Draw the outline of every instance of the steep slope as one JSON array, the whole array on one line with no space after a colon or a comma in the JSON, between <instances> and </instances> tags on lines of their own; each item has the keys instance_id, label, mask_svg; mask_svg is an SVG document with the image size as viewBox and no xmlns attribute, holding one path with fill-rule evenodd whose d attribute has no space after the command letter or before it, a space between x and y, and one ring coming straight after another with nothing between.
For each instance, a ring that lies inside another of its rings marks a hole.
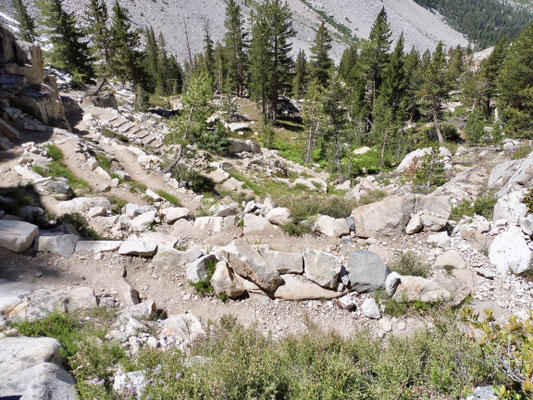
<instances>
[{"instance_id":1,"label":"steep slope","mask_svg":"<svg viewBox=\"0 0 533 400\"><path fill-rule=\"evenodd\" d=\"M448 46L467 43L463 35L448 26L442 18L418 5L412 0L332 0L325 2L306 0L287 0L294 13L294 21L298 35L294 42L294 54L300 49L309 50L320 20L324 18L335 38L333 56L338 59L346 45L347 33L360 38L367 38L373 22L381 7L385 5L395 38L404 31L407 47L415 46L422 51L433 48L440 39ZM224 31L224 0L197 0L193 1L173 0L153 0L151 1L125 1L121 3L129 9L132 19L140 28L150 24L158 31L163 32L171 49L182 59L187 57L184 23L186 21L193 53L201 50L203 33L207 23L215 40L221 39ZM81 0L64 0L66 8L81 15L85 1ZM0 0L0 10L9 15L11 11L10 0ZM253 1L242 1L244 15L249 15ZM35 0L29 0L30 8L34 11ZM114 0L107 0L110 7Z\"/></svg>"}]
</instances>

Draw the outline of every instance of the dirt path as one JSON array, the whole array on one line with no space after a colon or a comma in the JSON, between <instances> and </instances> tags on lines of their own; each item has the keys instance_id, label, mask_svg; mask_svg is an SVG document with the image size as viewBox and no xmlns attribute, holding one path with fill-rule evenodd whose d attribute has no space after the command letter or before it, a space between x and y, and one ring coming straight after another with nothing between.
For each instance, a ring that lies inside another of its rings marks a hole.
<instances>
[{"instance_id":1,"label":"dirt path","mask_svg":"<svg viewBox=\"0 0 533 400\"><path fill-rule=\"evenodd\" d=\"M85 180L94 191L99 192L104 192L104 190L112 185L112 181L99 173L90 170L86 164L85 158L81 154L77 152L77 142L74 138L56 137L52 136L52 140L56 146L60 148L63 154L63 163L79 178ZM123 188L113 188L104 194L114 196L124 201L143 205L147 203L136 195Z\"/></svg>"}]
</instances>

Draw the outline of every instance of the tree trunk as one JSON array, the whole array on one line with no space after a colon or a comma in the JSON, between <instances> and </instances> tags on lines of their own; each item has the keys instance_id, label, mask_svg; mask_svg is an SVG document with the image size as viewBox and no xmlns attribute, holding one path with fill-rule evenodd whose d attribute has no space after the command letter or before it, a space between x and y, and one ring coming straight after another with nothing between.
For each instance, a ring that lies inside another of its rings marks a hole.
<instances>
[{"instance_id":1,"label":"tree trunk","mask_svg":"<svg viewBox=\"0 0 533 400\"><path fill-rule=\"evenodd\" d=\"M437 112L434 109L433 114L433 118L436 131L439 143L442 144L444 143L444 139L442 135L440 123Z\"/></svg>"}]
</instances>

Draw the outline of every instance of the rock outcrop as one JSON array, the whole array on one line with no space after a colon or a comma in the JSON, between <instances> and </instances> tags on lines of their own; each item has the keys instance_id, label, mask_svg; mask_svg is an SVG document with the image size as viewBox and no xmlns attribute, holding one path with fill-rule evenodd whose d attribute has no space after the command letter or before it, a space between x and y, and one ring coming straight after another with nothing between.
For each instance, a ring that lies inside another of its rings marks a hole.
<instances>
[{"instance_id":1,"label":"rock outcrop","mask_svg":"<svg viewBox=\"0 0 533 400\"><path fill-rule=\"evenodd\" d=\"M4 27L0 26L0 115L4 121L3 128L0 127L0 136L5 136L11 139L16 139L17 129L40 130L44 128L31 119L35 118L44 125L55 126L70 130L65 114L65 108L57 89L57 85L54 77L44 75L43 60L40 47L34 44L17 40L13 34Z\"/></svg>"}]
</instances>

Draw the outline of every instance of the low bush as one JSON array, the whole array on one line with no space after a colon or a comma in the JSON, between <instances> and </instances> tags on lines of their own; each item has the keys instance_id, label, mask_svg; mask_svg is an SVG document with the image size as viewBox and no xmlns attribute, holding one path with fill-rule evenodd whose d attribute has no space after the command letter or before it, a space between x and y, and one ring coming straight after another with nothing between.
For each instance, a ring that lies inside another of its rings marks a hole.
<instances>
[{"instance_id":1,"label":"low bush","mask_svg":"<svg viewBox=\"0 0 533 400\"><path fill-rule=\"evenodd\" d=\"M440 155L440 151L438 146L434 146L431 152L422 158L419 167L414 171L413 182L414 189L422 193L426 193L437 187L441 186L448 180L444 168L444 164L441 156Z\"/></svg>"},{"instance_id":2,"label":"low bush","mask_svg":"<svg viewBox=\"0 0 533 400\"><path fill-rule=\"evenodd\" d=\"M431 268L429 264L423 262L417 255L412 252L405 252L391 265L391 269L401 275L408 276L415 276L426 277L429 275Z\"/></svg>"},{"instance_id":3,"label":"low bush","mask_svg":"<svg viewBox=\"0 0 533 400\"><path fill-rule=\"evenodd\" d=\"M470 306L462 310L463 317L475 328L483 332L483 337L480 343L485 362L495 371L506 378L505 384L499 387L497 391L500 399L516 400L533 398L533 312L529 311L529 319L525 321L520 320L515 316L510 317L507 325L501 325L496 322L492 310L486 310L486 318L481 319Z\"/></svg>"},{"instance_id":4,"label":"low bush","mask_svg":"<svg viewBox=\"0 0 533 400\"><path fill-rule=\"evenodd\" d=\"M7 214L15 215L19 215L20 208L27 205L34 206L36 205L35 201L33 197L29 192L34 190L32 186L16 186L18 187L6 188L0 188L0 209L4 211Z\"/></svg>"},{"instance_id":5,"label":"low bush","mask_svg":"<svg viewBox=\"0 0 533 400\"><path fill-rule=\"evenodd\" d=\"M196 291L200 296L206 296L212 294L214 290L210 282L216 269L217 260L215 259L206 260L207 276L205 279L200 281L196 283L190 281L189 283Z\"/></svg>"},{"instance_id":6,"label":"low bush","mask_svg":"<svg viewBox=\"0 0 533 400\"><path fill-rule=\"evenodd\" d=\"M521 145L518 149L514 151L511 157L512 160L516 160L525 158L526 157L531 153L532 149L530 145L526 143Z\"/></svg>"},{"instance_id":7,"label":"low bush","mask_svg":"<svg viewBox=\"0 0 533 400\"><path fill-rule=\"evenodd\" d=\"M177 167L172 170L172 174L174 178L192 190L197 193L211 193L215 192L215 182L210 178L198 172L190 170L186 168L181 167Z\"/></svg>"},{"instance_id":8,"label":"low bush","mask_svg":"<svg viewBox=\"0 0 533 400\"><path fill-rule=\"evenodd\" d=\"M528 207L529 213L533 213L533 189L530 189L525 195L522 200L523 205L524 204Z\"/></svg>"},{"instance_id":9,"label":"low bush","mask_svg":"<svg viewBox=\"0 0 533 400\"><path fill-rule=\"evenodd\" d=\"M467 216L472 217L475 215L479 215L484 217L489 220L493 218L494 208L497 202L497 198L489 195L478 197L473 204L468 200L464 200L460 202L457 206L453 208L449 218L455 221L459 221L462 217Z\"/></svg>"},{"instance_id":10,"label":"low bush","mask_svg":"<svg viewBox=\"0 0 533 400\"><path fill-rule=\"evenodd\" d=\"M78 213L70 213L63 215L57 219L57 224L68 224L72 225L75 229L83 238L93 240L103 240L102 236L92 229L89 224L86 218L82 215Z\"/></svg>"}]
</instances>

